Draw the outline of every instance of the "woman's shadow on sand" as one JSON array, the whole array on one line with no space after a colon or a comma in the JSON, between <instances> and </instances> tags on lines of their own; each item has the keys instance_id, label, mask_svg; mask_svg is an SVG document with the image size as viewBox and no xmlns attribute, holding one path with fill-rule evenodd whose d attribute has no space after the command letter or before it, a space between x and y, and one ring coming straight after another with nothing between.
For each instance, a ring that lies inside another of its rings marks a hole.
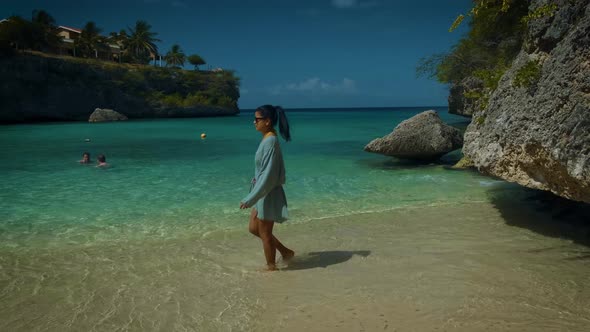
<instances>
[{"instance_id":1,"label":"woman's shadow on sand","mask_svg":"<svg viewBox=\"0 0 590 332\"><path fill-rule=\"evenodd\" d=\"M288 263L288 266L282 269L288 271L309 269L318 268L325 268L331 265L342 263L349 260L355 255L366 257L371 254L371 251L365 250L360 250L358 251L331 251L311 252L296 256Z\"/></svg>"}]
</instances>

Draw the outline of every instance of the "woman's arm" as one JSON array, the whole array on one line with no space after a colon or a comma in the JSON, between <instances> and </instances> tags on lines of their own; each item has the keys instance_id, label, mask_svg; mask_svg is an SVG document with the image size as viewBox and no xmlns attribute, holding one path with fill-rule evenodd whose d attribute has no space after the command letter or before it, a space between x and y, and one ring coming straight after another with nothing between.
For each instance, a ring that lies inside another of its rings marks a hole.
<instances>
[{"instance_id":1,"label":"woman's arm","mask_svg":"<svg viewBox=\"0 0 590 332\"><path fill-rule=\"evenodd\" d=\"M279 159L279 155L280 151L277 151L274 144L270 144L264 152L259 175L251 192L240 202L247 207L251 207L260 199L265 196L276 186L280 170Z\"/></svg>"}]
</instances>

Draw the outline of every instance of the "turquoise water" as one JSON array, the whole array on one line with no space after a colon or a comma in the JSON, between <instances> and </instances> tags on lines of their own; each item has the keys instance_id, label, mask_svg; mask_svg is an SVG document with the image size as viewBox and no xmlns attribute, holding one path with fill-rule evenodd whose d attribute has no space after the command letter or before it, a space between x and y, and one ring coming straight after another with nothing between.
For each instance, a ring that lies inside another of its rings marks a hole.
<instances>
[{"instance_id":1,"label":"turquoise water","mask_svg":"<svg viewBox=\"0 0 590 332\"><path fill-rule=\"evenodd\" d=\"M246 226L247 213L238 209L240 200L246 195L253 172L253 158L261 135L252 126L253 113L244 112L237 117L157 120L94 124L86 123L59 123L9 126L0 127L0 182L3 189L0 193L0 242L2 246L58 245L135 237L168 236L185 232L198 233ZM475 173L450 170L442 165L417 165L362 151L364 145L374 138L388 134L400 122L426 109L367 109L363 110L300 111L288 113L292 128L293 142L282 142L287 168L286 190L292 222L301 222L328 217L387 210L399 207L485 201L490 187L507 185ZM90 151L93 161L100 152L106 155L111 168L103 169L77 164L83 151ZM448 114L445 108L438 108L439 114L448 123L464 127L466 119ZM458 150L442 161L450 164L461 157ZM208 133L205 140L200 139L200 133Z\"/></svg>"}]
</instances>

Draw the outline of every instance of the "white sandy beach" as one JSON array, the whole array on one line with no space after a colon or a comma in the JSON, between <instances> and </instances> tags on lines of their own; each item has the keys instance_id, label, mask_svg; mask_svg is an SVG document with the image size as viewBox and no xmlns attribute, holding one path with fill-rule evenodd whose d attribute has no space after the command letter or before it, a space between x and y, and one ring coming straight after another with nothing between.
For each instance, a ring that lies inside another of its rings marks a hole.
<instances>
[{"instance_id":1,"label":"white sandy beach","mask_svg":"<svg viewBox=\"0 0 590 332\"><path fill-rule=\"evenodd\" d=\"M297 251L297 258L277 273L261 272L264 262L260 242L244 230L218 231L201 236L183 234L173 238L106 242L83 246L74 245L46 250L33 249L4 253L1 258L1 281L0 330L11 331L382 331L584 331L590 322L590 289L588 249L569 240L544 236L527 229L507 225L507 217L489 203L404 209L276 226L276 235Z\"/></svg>"}]
</instances>

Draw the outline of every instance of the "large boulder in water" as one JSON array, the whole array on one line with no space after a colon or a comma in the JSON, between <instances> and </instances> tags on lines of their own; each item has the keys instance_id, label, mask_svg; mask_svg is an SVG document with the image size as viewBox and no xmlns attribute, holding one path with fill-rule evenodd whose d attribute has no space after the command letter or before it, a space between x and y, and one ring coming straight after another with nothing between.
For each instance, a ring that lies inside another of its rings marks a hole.
<instances>
[{"instance_id":1,"label":"large boulder in water","mask_svg":"<svg viewBox=\"0 0 590 332\"><path fill-rule=\"evenodd\" d=\"M96 108L95 110L90 116L88 121L91 122L102 122L115 121L128 120L127 116L124 115L111 109L104 109Z\"/></svg>"},{"instance_id":2,"label":"large boulder in water","mask_svg":"<svg viewBox=\"0 0 590 332\"><path fill-rule=\"evenodd\" d=\"M461 147L463 143L463 139L460 130L445 124L434 110L430 110L421 113L400 123L389 135L374 140L365 146L364 150L370 152L378 153L403 159L424 160L435 160L447 153Z\"/></svg>"}]
</instances>

